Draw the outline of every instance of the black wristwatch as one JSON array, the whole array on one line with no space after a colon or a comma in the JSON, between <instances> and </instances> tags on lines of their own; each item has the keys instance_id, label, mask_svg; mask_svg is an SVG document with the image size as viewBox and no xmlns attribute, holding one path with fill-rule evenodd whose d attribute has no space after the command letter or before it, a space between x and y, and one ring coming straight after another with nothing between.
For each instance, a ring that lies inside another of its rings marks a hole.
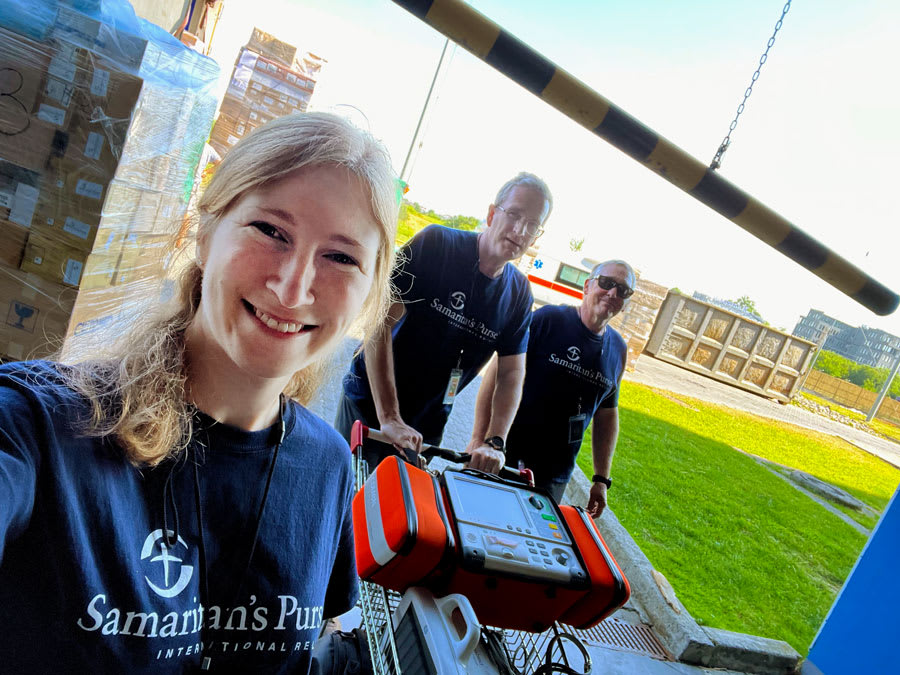
<instances>
[{"instance_id":1,"label":"black wristwatch","mask_svg":"<svg viewBox=\"0 0 900 675\"><path fill-rule=\"evenodd\" d=\"M493 436L485 439L484 443L492 448L505 454L505 443L503 438L499 436Z\"/></svg>"},{"instance_id":2,"label":"black wristwatch","mask_svg":"<svg viewBox=\"0 0 900 675\"><path fill-rule=\"evenodd\" d=\"M592 478L592 483L601 483L605 484L608 489L611 487L612 482L610 478L605 477L598 474L594 474Z\"/></svg>"}]
</instances>

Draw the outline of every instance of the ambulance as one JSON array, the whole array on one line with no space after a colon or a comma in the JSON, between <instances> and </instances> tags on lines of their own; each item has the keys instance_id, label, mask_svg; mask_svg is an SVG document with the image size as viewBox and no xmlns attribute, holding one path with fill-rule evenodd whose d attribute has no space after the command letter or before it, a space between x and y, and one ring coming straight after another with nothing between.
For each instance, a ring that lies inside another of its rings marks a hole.
<instances>
[{"instance_id":1,"label":"ambulance","mask_svg":"<svg viewBox=\"0 0 900 675\"><path fill-rule=\"evenodd\" d=\"M588 279L591 270L599 261L588 258L562 260L535 249L529 249L519 261L517 267L526 276L530 283L536 307L547 304L566 304L576 306L580 304L583 297L584 282Z\"/></svg>"}]
</instances>

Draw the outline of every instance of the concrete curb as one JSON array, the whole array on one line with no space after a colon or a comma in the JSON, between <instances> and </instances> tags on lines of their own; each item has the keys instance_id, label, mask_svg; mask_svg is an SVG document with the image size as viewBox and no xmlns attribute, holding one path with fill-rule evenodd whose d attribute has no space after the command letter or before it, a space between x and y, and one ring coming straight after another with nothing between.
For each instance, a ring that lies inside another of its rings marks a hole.
<instances>
[{"instance_id":1,"label":"concrete curb","mask_svg":"<svg viewBox=\"0 0 900 675\"><path fill-rule=\"evenodd\" d=\"M656 633L664 646L677 661L712 668L720 668L763 675L781 675L794 672L802 658L788 643L721 630L701 627L680 602L671 586L662 574L655 569L628 532L608 507L595 522L629 582L637 610ZM577 467L566 489L563 501L575 505L586 506L591 485L586 477Z\"/></svg>"}]
</instances>

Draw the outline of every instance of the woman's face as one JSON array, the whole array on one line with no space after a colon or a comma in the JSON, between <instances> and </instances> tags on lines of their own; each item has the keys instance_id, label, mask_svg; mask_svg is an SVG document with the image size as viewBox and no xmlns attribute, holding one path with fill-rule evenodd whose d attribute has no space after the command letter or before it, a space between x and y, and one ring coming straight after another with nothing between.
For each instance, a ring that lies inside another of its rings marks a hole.
<instances>
[{"instance_id":1,"label":"woman's face","mask_svg":"<svg viewBox=\"0 0 900 675\"><path fill-rule=\"evenodd\" d=\"M306 168L246 195L222 216L212 233L198 241L198 258L203 271L202 297L195 322L202 348L211 350L224 368L236 367L247 375L263 378L288 378L323 354L345 335L371 290L379 243L379 228L371 208L369 194L363 182L347 169L336 164Z\"/></svg>"}]
</instances>

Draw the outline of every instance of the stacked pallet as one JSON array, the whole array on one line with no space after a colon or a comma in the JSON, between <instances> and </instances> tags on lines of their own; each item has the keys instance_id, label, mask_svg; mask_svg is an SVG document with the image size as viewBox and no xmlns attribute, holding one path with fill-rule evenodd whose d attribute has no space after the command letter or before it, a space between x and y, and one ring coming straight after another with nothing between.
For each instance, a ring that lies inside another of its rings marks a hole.
<instances>
[{"instance_id":1,"label":"stacked pallet","mask_svg":"<svg viewBox=\"0 0 900 675\"><path fill-rule=\"evenodd\" d=\"M283 42L254 27L250 41L240 51L210 139L213 148L222 156L241 138L265 122L288 114L306 111L324 60L314 54L308 53L298 56L296 47Z\"/></svg>"},{"instance_id":2,"label":"stacked pallet","mask_svg":"<svg viewBox=\"0 0 900 675\"><path fill-rule=\"evenodd\" d=\"M61 5L56 12L10 17L0 12L0 309L5 317L0 328L0 359L18 359L46 356L80 323L103 320L141 290L141 282L159 279L165 250L181 223L216 102L210 93L218 72L216 64L174 42L158 41L155 33L138 35Z\"/></svg>"}]
</instances>

